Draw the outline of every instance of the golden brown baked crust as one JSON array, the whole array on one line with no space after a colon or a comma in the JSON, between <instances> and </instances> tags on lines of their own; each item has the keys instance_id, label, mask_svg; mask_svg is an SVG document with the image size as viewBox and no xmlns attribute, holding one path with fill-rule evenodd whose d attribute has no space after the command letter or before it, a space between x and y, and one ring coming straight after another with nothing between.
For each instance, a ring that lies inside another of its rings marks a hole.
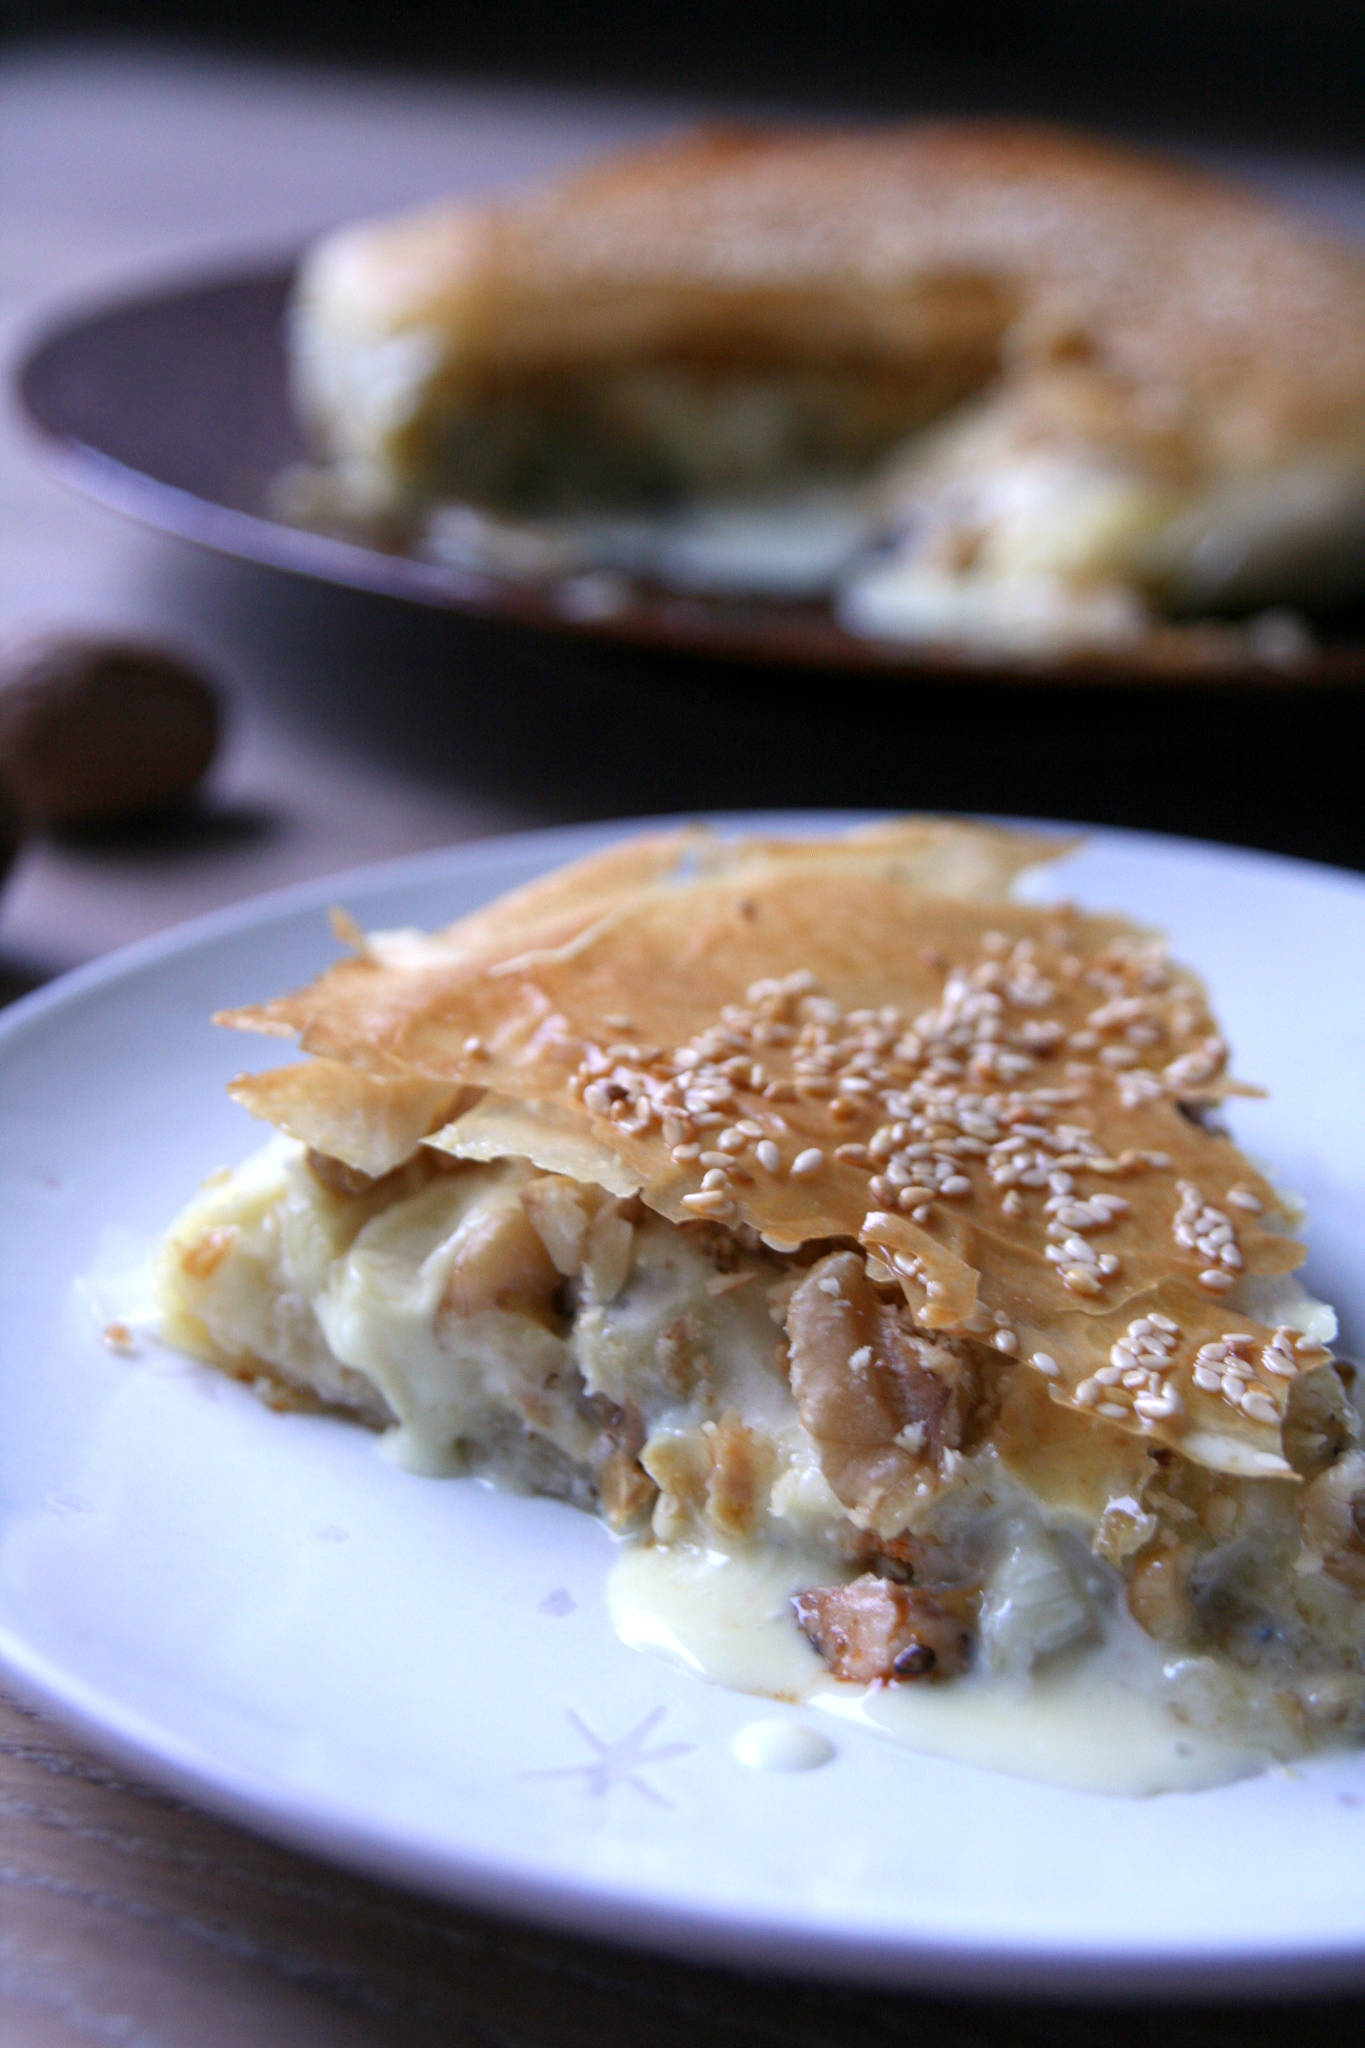
<instances>
[{"instance_id":1,"label":"golden brown baked crust","mask_svg":"<svg viewBox=\"0 0 1365 2048\"><path fill-rule=\"evenodd\" d=\"M837 840L718 842L701 833L661 835L601 854L430 938L377 934L307 990L223 1018L238 1027L298 1037L310 1064L237 1083L239 1100L348 1164L376 1174L399 1162L425 1116L430 1144L461 1159L513 1157L644 1202L666 1218L756 1232L776 1251L859 1246L875 1284L900 1289L918 1327L1018 1363L1018 1394L1001 1419L1028 1459L1038 1413L1057 1413L1074 1467L1080 1425L1095 1463L1120 1472L1134 1445L1162 1445L1215 1472L1291 1476L1284 1429L1291 1388L1328 1360L1323 1347L1248 1311L1246 1282L1285 1274L1301 1262L1279 1196L1234 1144L1200 1119L1230 1090L1225 1048L1198 980L1126 920L1009 901L1013 876L1064 844L994 829L912 819Z\"/></svg>"}]
</instances>

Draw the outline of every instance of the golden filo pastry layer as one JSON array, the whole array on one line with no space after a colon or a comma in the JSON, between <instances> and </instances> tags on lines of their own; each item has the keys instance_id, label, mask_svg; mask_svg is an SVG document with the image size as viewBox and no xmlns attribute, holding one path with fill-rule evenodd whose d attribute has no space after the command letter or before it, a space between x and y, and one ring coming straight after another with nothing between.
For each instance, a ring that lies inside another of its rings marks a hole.
<instances>
[{"instance_id":1,"label":"golden filo pastry layer","mask_svg":"<svg viewBox=\"0 0 1365 2048\"><path fill-rule=\"evenodd\" d=\"M309 1063L236 1083L238 1100L320 1151L372 1176L398 1166L419 1140L460 1160L514 1159L626 1197L677 1223L708 1221L789 1255L855 1247L877 1285L899 1289L922 1331L987 1346L1046 1400L1097 1431L1096 1452L1132 1438L1218 1472L1292 1477L1291 1393L1329 1360L1322 1346L1258 1310L1302 1259L1282 1197L1211 1119L1228 1092L1227 1051L1198 978L1170 961L1161 940L1121 918L1011 900L1013 878L1066 843L990 828L911 819L839 839L730 841L676 832L609 850L507 900L441 932L374 934L309 988L222 1021L299 1040Z\"/></svg>"}]
</instances>

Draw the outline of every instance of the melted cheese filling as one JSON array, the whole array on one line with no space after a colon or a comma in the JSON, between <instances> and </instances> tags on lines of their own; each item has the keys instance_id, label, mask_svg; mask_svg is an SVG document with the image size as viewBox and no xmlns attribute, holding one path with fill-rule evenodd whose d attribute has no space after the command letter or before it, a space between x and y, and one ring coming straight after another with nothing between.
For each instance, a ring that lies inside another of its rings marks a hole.
<instances>
[{"instance_id":1,"label":"melted cheese filling","mask_svg":"<svg viewBox=\"0 0 1365 2048\"><path fill-rule=\"evenodd\" d=\"M1199 1712L1187 1701L1189 1673L1114 1607L1025 1670L1002 1670L985 1663L948 1685L854 1686L833 1681L814 1651L790 1622L790 1596L812 1581L814 1561L788 1552L651 1546L625 1550L613 1571L609 1594L613 1619L623 1642L660 1654L730 1689L789 1700L926 1753L1003 1773L1100 1793L1134 1795L1203 1789L1254 1772L1291 1746L1267 1747L1236 1725L1233 1695L1225 1695L1225 1718Z\"/></svg>"},{"instance_id":2,"label":"melted cheese filling","mask_svg":"<svg viewBox=\"0 0 1365 2048\"><path fill-rule=\"evenodd\" d=\"M622 1416L639 1417L632 1447L655 1484L651 1541L625 1547L609 1595L622 1640L669 1656L724 1686L800 1701L933 1753L1003 1771L1109 1792L1144 1793L1217 1783L1305 1749L1312 1735L1279 1705L1284 1670L1238 1671L1225 1658L1169 1656L1127 1616L1119 1573L1094 1556L1080 1522L1043 1506L986 1448L961 1464L938 1535L969 1558L982 1586L974 1667L952 1682L863 1687L834 1681L792 1618L792 1594L856 1576L850 1520L829 1487L777 1356L784 1265L771 1257L739 1254L718 1268L716 1240L646 1214L636 1222L627 1260L608 1234L550 1300L528 1282L522 1198L534 1171L516 1160L449 1171L427 1160L402 1184L340 1194L317 1179L300 1144L278 1136L234 1172L213 1179L175 1225L161 1256L159 1290L163 1332L171 1342L237 1373L350 1412L384 1432L388 1453L427 1473L468 1469L594 1508L607 1499L600 1458ZM739 1417L766 1459L762 1483L726 1537L721 1507L702 1482L726 1416ZM1287 1293L1278 1313L1312 1321L1316 1305ZM573 1183L558 1181L567 1201L555 1229L573 1228Z\"/></svg>"}]
</instances>

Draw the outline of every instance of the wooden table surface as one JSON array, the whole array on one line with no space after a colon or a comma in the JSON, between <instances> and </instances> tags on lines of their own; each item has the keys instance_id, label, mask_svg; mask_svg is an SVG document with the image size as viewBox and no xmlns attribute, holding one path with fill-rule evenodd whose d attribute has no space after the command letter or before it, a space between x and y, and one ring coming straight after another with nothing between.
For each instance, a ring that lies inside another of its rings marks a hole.
<instances>
[{"instance_id":1,"label":"wooden table surface","mask_svg":"<svg viewBox=\"0 0 1365 2048\"><path fill-rule=\"evenodd\" d=\"M859 725L847 704L755 693L691 674L611 677L535 644L514 644L194 555L77 501L39 471L13 418L0 421L0 627L77 623L144 631L196 650L223 679L230 737L203 807L176 827L98 842L34 842L0 899L0 997L201 909L341 866L504 829L603 814L747 802L931 802L1198 825L1207 791L1145 811L1166 759L1240 760L1242 809L1212 816L1224 834L1365 863L1365 837L1354 798L1360 713L1355 701L1240 717L1198 704L1153 733L1146 706L1034 710L1017 730L998 706L995 766L977 749L973 780L950 773L955 748L942 745L936 781L916 780L914 745L889 763L876 705ZM256 1838L127 1777L40 1714L0 1697L0 2043L17 2047L352 2048L455 2042L514 2048L713 2041L717 2048L868 2048L895 2043L1260 2043L1302 2024L1327 2048L1365 2034L1365 2004L1110 2010L917 1998L779 1982L616 1951L409 1897ZM78 45L12 52L0 70L0 342L12 350L41 314L80 296L198 262L293 245L332 219L414 200L457 184L482 190L679 119L691 110L660 102L353 77ZM1350 231L1365 232L1365 177L1353 167L1297 160L1249 167ZM1117 756L1126 763L1127 810L1100 770Z\"/></svg>"}]
</instances>

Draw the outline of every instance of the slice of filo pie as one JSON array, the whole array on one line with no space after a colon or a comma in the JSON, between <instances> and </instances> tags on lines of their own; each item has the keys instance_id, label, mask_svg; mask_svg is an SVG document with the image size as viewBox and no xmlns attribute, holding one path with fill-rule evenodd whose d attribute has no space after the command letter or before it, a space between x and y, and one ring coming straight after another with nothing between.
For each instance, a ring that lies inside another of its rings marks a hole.
<instances>
[{"instance_id":1,"label":"slice of filo pie","mask_svg":"<svg viewBox=\"0 0 1365 2048\"><path fill-rule=\"evenodd\" d=\"M1354 1737L1365 1721L1365 1463L1349 1370L1329 1354L1336 1319L1297 1282L1296 1206L1221 1128L1229 1055L1200 980L1123 917L1017 900L1015 878L1069 844L1005 830L910 818L827 839L721 838L698 828L620 842L433 934L338 927L352 950L310 987L219 1021L299 1041L305 1060L236 1081L234 1097L277 1129L262 1151L204 1188L167 1235L159 1267L165 1335L286 1406L326 1407L385 1431L419 1469L475 1472L593 1510L640 1549L780 1559L787 1629L823 1685L1025 1691L1050 1669L1141 1645L1145 1679L1182 1722L1215 1724L1268 1760Z\"/></svg>"},{"instance_id":2,"label":"slice of filo pie","mask_svg":"<svg viewBox=\"0 0 1365 2048\"><path fill-rule=\"evenodd\" d=\"M1215 616L1257 616L1245 645L1256 658L1292 670L1312 649L1303 622L1275 614L1286 604L1321 613L1360 599L1365 518L1365 261L1264 196L1186 164L1071 131L1018 122L949 120L854 130L711 129L652 142L496 200L457 199L396 219L340 227L305 254L287 322L292 392L316 469L295 481L299 515L416 519L418 552L524 582L605 568L688 589L826 598L853 635L1014 659L1120 657L1126 648L1196 664Z\"/></svg>"}]
</instances>

